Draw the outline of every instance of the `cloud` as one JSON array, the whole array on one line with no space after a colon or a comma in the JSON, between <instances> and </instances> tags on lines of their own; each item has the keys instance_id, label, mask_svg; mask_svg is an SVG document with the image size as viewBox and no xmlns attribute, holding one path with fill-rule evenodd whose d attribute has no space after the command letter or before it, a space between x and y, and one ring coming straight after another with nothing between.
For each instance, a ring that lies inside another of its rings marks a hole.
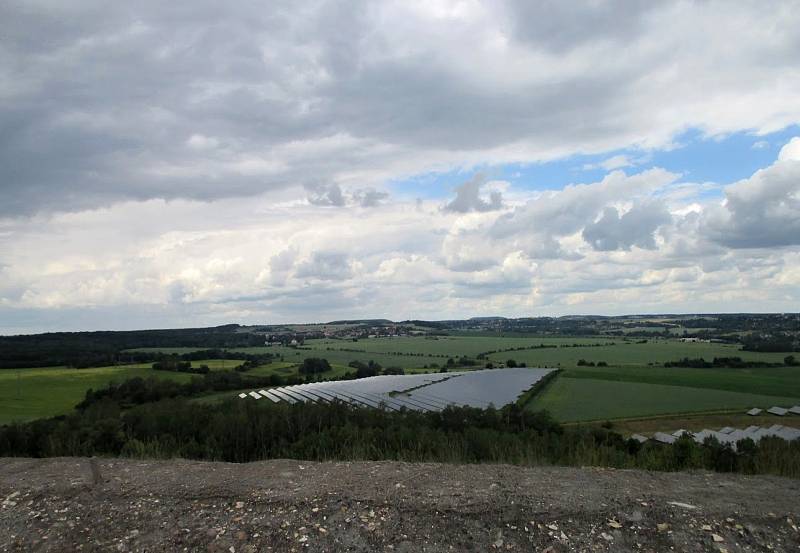
<instances>
[{"instance_id":1,"label":"cloud","mask_svg":"<svg viewBox=\"0 0 800 553\"><path fill-rule=\"evenodd\" d=\"M653 233L661 226L671 221L670 215L663 204L653 202L635 205L621 216L615 207L606 207L600 219L587 225L582 232L582 237L597 251L629 250L634 246L647 249L655 249L656 245Z\"/></svg>"},{"instance_id":2,"label":"cloud","mask_svg":"<svg viewBox=\"0 0 800 553\"><path fill-rule=\"evenodd\" d=\"M588 184L570 185L559 191L547 192L504 215L500 216L489 232L497 239L512 238L521 234L531 233L539 235L544 234L556 237L566 236L580 231L587 225L594 221L603 208L612 202L626 201L640 197L648 197L654 192L676 181L678 175L659 168L655 168L630 176L621 171L612 172L599 182Z\"/></svg>"},{"instance_id":3,"label":"cloud","mask_svg":"<svg viewBox=\"0 0 800 553\"><path fill-rule=\"evenodd\" d=\"M800 297L796 275L800 254L797 247L768 248L730 247L719 240L732 230L720 198L688 195L667 199L672 187L689 188L665 170L652 170L633 175L616 172L599 181L544 193L515 190L516 205L468 216L441 210L439 200L408 201L388 200L368 209L332 209L307 203L275 203L270 195L213 202L163 201L131 202L97 210L0 221L0 331L141 327L143 320L166 327L234 322L260 323L334 319L344 317L445 318L492 312L507 315L665 311L777 310ZM787 171L795 162L780 161L749 179L762 185L746 202L780 206L772 198L775 170ZM793 228L789 219L773 221L775 207L763 209L762 226ZM728 186L730 197L744 198L740 183Z\"/></svg>"},{"instance_id":4,"label":"cloud","mask_svg":"<svg viewBox=\"0 0 800 553\"><path fill-rule=\"evenodd\" d=\"M466 213L474 211L483 212L498 210L502 207L502 194L498 191L494 191L490 192L488 200L480 196L481 189L486 183L485 175L477 172L472 178L455 188L456 196L455 198L443 206L443 210L459 213Z\"/></svg>"},{"instance_id":5,"label":"cloud","mask_svg":"<svg viewBox=\"0 0 800 553\"><path fill-rule=\"evenodd\" d=\"M338 185L334 184L327 186L319 187L311 192L308 197L309 204L320 206L335 206L339 207L344 206L346 202L341 189Z\"/></svg>"},{"instance_id":6,"label":"cloud","mask_svg":"<svg viewBox=\"0 0 800 553\"><path fill-rule=\"evenodd\" d=\"M371 189L358 190L353 193L353 200L363 207L375 207L385 200L389 197L388 193L369 188Z\"/></svg>"},{"instance_id":7,"label":"cloud","mask_svg":"<svg viewBox=\"0 0 800 553\"><path fill-rule=\"evenodd\" d=\"M342 191L341 187L336 184L332 184L327 186L309 186L308 202L312 205L342 207L353 204L368 208L377 206L389 197L389 193L370 188L360 189L354 190L351 194L347 195Z\"/></svg>"},{"instance_id":8,"label":"cloud","mask_svg":"<svg viewBox=\"0 0 800 553\"><path fill-rule=\"evenodd\" d=\"M0 330L202 325L236 321L260 323L357 317L446 318L480 313L513 315L652 311L781 310L800 301L800 191L800 137L784 145L775 163L738 182L687 183L679 172L645 165L651 152L674 147L676 138L691 128L710 139L744 131L774 143L769 133L800 122L799 11L780 1L767 10L752 3L690 2L581 2L580 6L506 0L487 2L294 2L279 0L268 10L249 0L179 6L148 0L134 3L11 3L0 18L0 288ZM526 178L525 164L589 155L604 177L560 187ZM444 198L440 175L474 174ZM518 171L513 184L485 180L476 168L495 174ZM411 184L429 178L432 186L420 191Z\"/></svg>"},{"instance_id":9,"label":"cloud","mask_svg":"<svg viewBox=\"0 0 800 553\"><path fill-rule=\"evenodd\" d=\"M347 255L343 253L331 252L315 252L311 258L299 264L296 271L296 277L303 279L336 280L343 280L352 276L353 269Z\"/></svg>"},{"instance_id":10,"label":"cloud","mask_svg":"<svg viewBox=\"0 0 800 553\"><path fill-rule=\"evenodd\" d=\"M617 155L610 158L608 158L598 163L592 164L585 164L583 167L584 170L601 169L608 171L629 167L635 164L627 155Z\"/></svg>"},{"instance_id":11,"label":"cloud","mask_svg":"<svg viewBox=\"0 0 800 553\"><path fill-rule=\"evenodd\" d=\"M800 137L793 137L790 141L781 148L778 158L779 161L800 161Z\"/></svg>"},{"instance_id":12,"label":"cloud","mask_svg":"<svg viewBox=\"0 0 800 553\"><path fill-rule=\"evenodd\" d=\"M795 137L781 149L778 162L769 167L758 171L751 177L729 186L725 190L725 201L723 205L709 209L707 220L701 231L717 243L730 248L764 248L800 245L800 138Z\"/></svg>"},{"instance_id":13,"label":"cloud","mask_svg":"<svg viewBox=\"0 0 800 553\"><path fill-rule=\"evenodd\" d=\"M201 134L192 134L186 142L188 147L197 150L213 150L219 146L219 141L212 137L208 137Z\"/></svg>"},{"instance_id":14,"label":"cloud","mask_svg":"<svg viewBox=\"0 0 800 553\"><path fill-rule=\"evenodd\" d=\"M305 4L281 1L270 11L248 0L227 3L197 2L182 8L147 0L131 5L108 3L13 3L3 7L0 52L0 164L2 168L0 216L16 217L51 211L81 211L128 201L190 199L204 201L272 194L291 188L299 198L303 188L321 182L349 191L417 174L510 162L526 163L633 148L663 148L688 127L714 137L745 129L763 134L800 121L797 29L800 13L781 2L768 11L750 3L635 3L622 9L616 3L586 2L569 11L553 3L506 2L422 5L414 2L384 2L365 9L358 2Z\"/></svg>"}]
</instances>

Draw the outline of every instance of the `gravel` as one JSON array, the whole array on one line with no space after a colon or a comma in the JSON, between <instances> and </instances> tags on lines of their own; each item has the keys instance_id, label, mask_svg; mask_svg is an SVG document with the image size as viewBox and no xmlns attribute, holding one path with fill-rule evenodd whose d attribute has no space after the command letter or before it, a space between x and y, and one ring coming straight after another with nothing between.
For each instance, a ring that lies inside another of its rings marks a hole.
<instances>
[{"instance_id":1,"label":"gravel","mask_svg":"<svg viewBox=\"0 0 800 553\"><path fill-rule=\"evenodd\" d=\"M464 551L538 551L546 553L573 551L672 551L800 551L800 481L770 477L751 477L705 473L656 473L596 468L518 467L503 465L452 465L387 462L317 463L280 460L247 464L71 458L22 459L0 458L0 551L196 551L211 552L314 551L415 552Z\"/></svg>"}]
</instances>

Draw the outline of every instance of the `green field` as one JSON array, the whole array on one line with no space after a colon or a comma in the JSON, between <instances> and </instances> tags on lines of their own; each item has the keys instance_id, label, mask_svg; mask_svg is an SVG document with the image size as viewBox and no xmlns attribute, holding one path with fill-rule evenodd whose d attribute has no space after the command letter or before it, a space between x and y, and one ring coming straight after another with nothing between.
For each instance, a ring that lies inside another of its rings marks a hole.
<instances>
[{"instance_id":1,"label":"green field","mask_svg":"<svg viewBox=\"0 0 800 553\"><path fill-rule=\"evenodd\" d=\"M84 397L88 389L99 389L114 381L118 382L135 377L146 377L166 378L182 382L188 382L194 374L152 370L152 363L78 369L62 367L30 368L0 371L0 424L16 421L22 421L64 414L72 410ZM227 360L212 359L193 361L193 367L207 365L213 371L229 369L241 364L241 360Z\"/></svg>"},{"instance_id":2,"label":"green field","mask_svg":"<svg viewBox=\"0 0 800 553\"><path fill-rule=\"evenodd\" d=\"M77 369L60 367L7 370L0 371L0 424L16 421L23 421L63 414L72 410L84 397L88 389L99 389L114 381L120 382L128 378L141 377L167 378L188 383L192 374L153 370L149 364Z\"/></svg>"},{"instance_id":3,"label":"green field","mask_svg":"<svg viewBox=\"0 0 800 553\"><path fill-rule=\"evenodd\" d=\"M738 369L727 368L707 369L675 367L667 368L662 366L644 367L627 366L614 367L586 368L582 367L566 369L562 374L565 378L601 380L690 387L722 390L735 392L800 398L800 367L781 367Z\"/></svg>"},{"instance_id":4,"label":"green field","mask_svg":"<svg viewBox=\"0 0 800 553\"><path fill-rule=\"evenodd\" d=\"M536 410L547 409L560 421L581 421L639 417L663 414L735 409L745 410L754 407L769 407L775 405L791 405L797 402L797 397L762 395L692 387L592 379L558 377L543 393L527 404L528 408Z\"/></svg>"},{"instance_id":5,"label":"green field","mask_svg":"<svg viewBox=\"0 0 800 553\"><path fill-rule=\"evenodd\" d=\"M192 367L199 367L204 365L208 366L211 371L230 370L243 363L243 360L233 359L210 359L204 360L192 361Z\"/></svg>"}]
</instances>

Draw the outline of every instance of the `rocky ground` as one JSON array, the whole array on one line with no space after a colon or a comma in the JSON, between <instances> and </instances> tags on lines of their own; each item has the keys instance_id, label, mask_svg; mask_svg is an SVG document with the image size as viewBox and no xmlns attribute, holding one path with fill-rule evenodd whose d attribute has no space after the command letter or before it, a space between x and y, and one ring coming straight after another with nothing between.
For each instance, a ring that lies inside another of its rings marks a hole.
<instances>
[{"instance_id":1,"label":"rocky ground","mask_svg":"<svg viewBox=\"0 0 800 553\"><path fill-rule=\"evenodd\" d=\"M800 481L766 477L748 477L703 473L653 473L592 468L526 468L498 465L468 465L410 464L389 462L315 463L281 460L241 465L182 461L95 460L74 458L36 460L0 458L0 551L210 551L214 552L301 551L437 552L442 551L539 551L545 553L573 551L729 551L800 551Z\"/></svg>"}]
</instances>

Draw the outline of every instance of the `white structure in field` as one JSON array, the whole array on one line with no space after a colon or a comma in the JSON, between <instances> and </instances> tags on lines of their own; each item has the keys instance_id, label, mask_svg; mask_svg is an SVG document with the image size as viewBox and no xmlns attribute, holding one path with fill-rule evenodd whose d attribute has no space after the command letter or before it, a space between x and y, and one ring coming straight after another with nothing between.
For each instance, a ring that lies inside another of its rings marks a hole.
<instances>
[{"instance_id":1,"label":"white structure in field","mask_svg":"<svg viewBox=\"0 0 800 553\"><path fill-rule=\"evenodd\" d=\"M781 407L773 406L767 410L768 413L779 416L784 416L788 413L788 409L782 408Z\"/></svg>"},{"instance_id":2,"label":"white structure in field","mask_svg":"<svg viewBox=\"0 0 800 553\"><path fill-rule=\"evenodd\" d=\"M775 424L767 428L756 426L750 426L745 429L739 429L731 427L725 427L716 431L707 429L694 433L683 430L679 430L671 434L656 432L651 439L659 443L672 444L683 434L687 434L696 442L702 444L708 438L713 437L722 444L727 444L736 449L736 444L741 440L749 438L756 442L767 437L775 437L790 441L800 439L800 429ZM644 437L635 433L631 438L641 442Z\"/></svg>"},{"instance_id":3,"label":"white structure in field","mask_svg":"<svg viewBox=\"0 0 800 553\"><path fill-rule=\"evenodd\" d=\"M652 439L660 443L669 444L673 443L678 439L673 435L660 432L656 432Z\"/></svg>"}]
</instances>

